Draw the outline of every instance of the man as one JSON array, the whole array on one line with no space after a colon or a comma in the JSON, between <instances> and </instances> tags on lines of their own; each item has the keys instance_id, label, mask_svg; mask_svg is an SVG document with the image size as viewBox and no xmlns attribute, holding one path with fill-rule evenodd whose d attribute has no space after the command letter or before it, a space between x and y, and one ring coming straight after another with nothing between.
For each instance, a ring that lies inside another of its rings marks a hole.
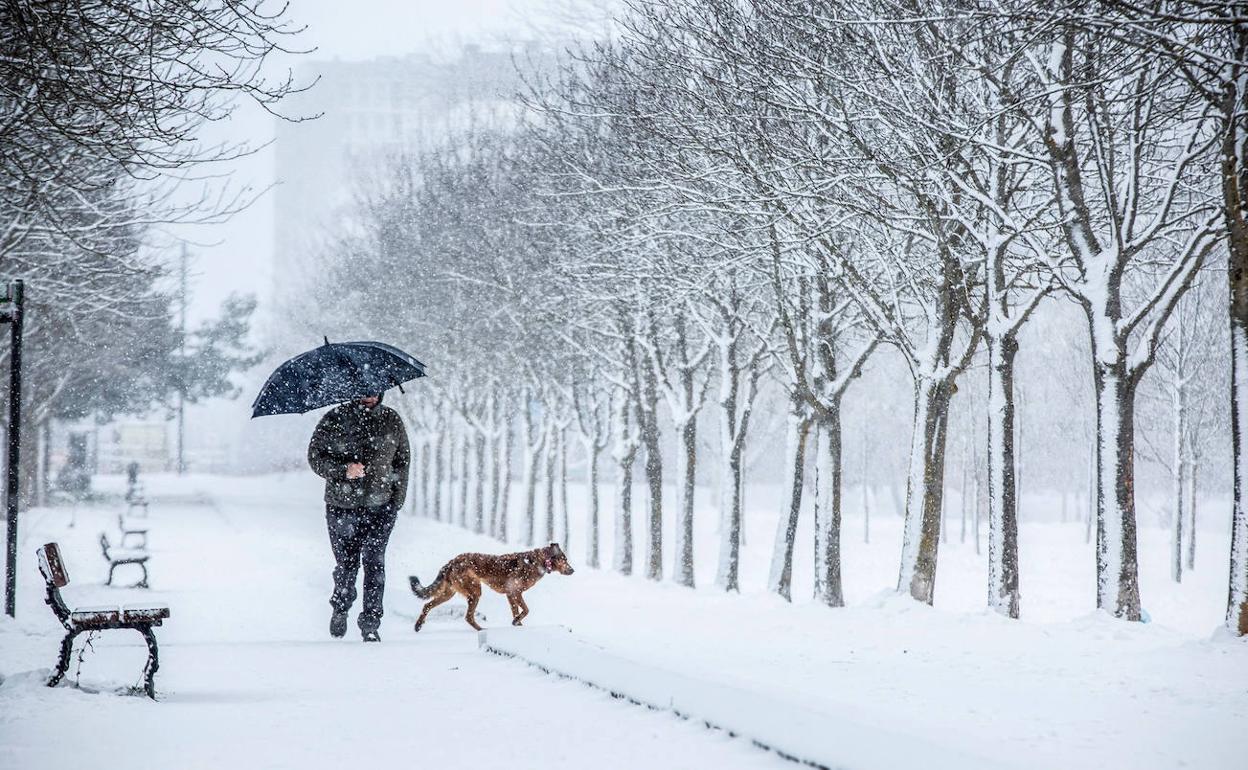
<instances>
[{"instance_id":1,"label":"man","mask_svg":"<svg viewBox=\"0 0 1248 770\"><path fill-rule=\"evenodd\" d=\"M312 470L326 480L324 496L329 537L335 560L330 632L333 637L344 637L347 627L347 615L356 597L356 575L363 564L363 607L357 620L364 642L380 642L378 631L382 615L385 576L384 557L390 534L407 492L410 455L405 426L396 411L381 405L381 394L335 407L320 420L312 436L307 457Z\"/></svg>"}]
</instances>

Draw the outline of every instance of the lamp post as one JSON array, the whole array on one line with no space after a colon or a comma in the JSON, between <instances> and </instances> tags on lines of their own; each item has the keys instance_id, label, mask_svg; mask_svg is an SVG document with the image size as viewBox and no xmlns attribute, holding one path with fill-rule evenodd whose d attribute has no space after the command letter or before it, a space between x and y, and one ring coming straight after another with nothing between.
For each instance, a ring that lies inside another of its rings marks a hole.
<instances>
[{"instance_id":1,"label":"lamp post","mask_svg":"<svg viewBox=\"0 0 1248 770\"><path fill-rule=\"evenodd\" d=\"M5 588L5 613L11 617L15 617L18 501L20 489L19 462L20 455L21 375L22 333L24 309L24 283L20 278L7 284L4 297L0 297L0 323L10 324L11 342L8 439L6 500L7 518L7 546Z\"/></svg>"}]
</instances>

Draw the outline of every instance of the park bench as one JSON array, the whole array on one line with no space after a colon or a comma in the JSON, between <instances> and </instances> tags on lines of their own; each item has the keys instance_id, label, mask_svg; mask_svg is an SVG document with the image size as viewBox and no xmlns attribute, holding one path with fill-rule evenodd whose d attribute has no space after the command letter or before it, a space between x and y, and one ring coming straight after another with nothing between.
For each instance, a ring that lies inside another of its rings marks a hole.
<instances>
[{"instance_id":1,"label":"park bench","mask_svg":"<svg viewBox=\"0 0 1248 770\"><path fill-rule=\"evenodd\" d=\"M148 524L145 517L132 517L125 514L118 514L118 524L121 535L119 546L123 548L129 547L139 549L146 549L147 543ZM134 543L127 543L133 538Z\"/></svg>"},{"instance_id":2,"label":"park bench","mask_svg":"<svg viewBox=\"0 0 1248 770\"><path fill-rule=\"evenodd\" d=\"M149 504L146 498L138 497L140 498L131 499L127 501L127 505L126 516L132 518L147 518L149 511Z\"/></svg>"},{"instance_id":3,"label":"park bench","mask_svg":"<svg viewBox=\"0 0 1248 770\"><path fill-rule=\"evenodd\" d=\"M104 557L110 564L107 585L112 585L115 571L117 567L130 564L138 565L141 569L143 575L142 580L130 587L148 588L148 572L145 564L150 555L145 549L112 547L106 534L101 533L100 538L101 549Z\"/></svg>"},{"instance_id":4,"label":"park bench","mask_svg":"<svg viewBox=\"0 0 1248 770\"><path fill-rule=\"evenodd\" d=\"M45 580L47 593L45 600L66 630L66 635L62 641L56 669L47 686L56 686L63 678L69 667L74 641L79 634L86 632L119 629L133 629L143 636L148 648L148 658L144 670L144 689L149 698L155 699L154 677L159 666L157 643L152 628L162 624L163 619L170 617L170 609L164 605L133 605L98 607L69 608L60 595L60 589L70 582L56 543L48 543L37 550L39 568Z\"/></svg>"}]
</instances>

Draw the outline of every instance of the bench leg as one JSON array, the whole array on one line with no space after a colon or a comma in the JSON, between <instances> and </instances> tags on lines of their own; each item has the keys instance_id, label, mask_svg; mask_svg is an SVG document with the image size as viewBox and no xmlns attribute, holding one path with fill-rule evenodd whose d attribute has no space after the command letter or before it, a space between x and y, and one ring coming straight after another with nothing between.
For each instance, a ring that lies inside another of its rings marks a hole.
<instances>
[{"instance_id":1,"label":"bench leg","mask_svg":"<svg viewBox=\"0 0 1248 770\"><path fill-rule=\"evenodd\" d=\"M154 677L159 667L157 642L153 631L150 626L145 626L138 629L146 641L148 649L148 659L144 671L144 680L146 693L149 698L155 700Z\"/></svg>"},{"instance_id":2,"label":"bench leg","mask_svg":"<svg viewBox=\"0 0 1248 770\"><path fill-rule=\"evenodd\" d=\"M60 683L67 672L71 659L73 644L76 637L80 632L76 630L72 630L67 632L62 641L57 666L53 675L47 683L47 686L53 687Z\"/></svg>"},{"instance_id":3,"label":"bench leg","mask_svg":"<svg viewBox=\"0 0 1248 770\"><path fill-rule=\"evenodd\" d=\"M113 584L114 572L118 564L110 561L110 566L108 578L105 585L111 586Z\"/></svg>"},{"instance_id":4,"label":"bench leg","mask_svg":"<svg viewBox=\"0 0 1248 770\"><path fill-rule=\"evenodd\" d=\"M142 580L134 587L149 588L148 581L148 572L145 563L140 562L139 565L142 569L143 575Z\"/></svg>"}]
</instances>

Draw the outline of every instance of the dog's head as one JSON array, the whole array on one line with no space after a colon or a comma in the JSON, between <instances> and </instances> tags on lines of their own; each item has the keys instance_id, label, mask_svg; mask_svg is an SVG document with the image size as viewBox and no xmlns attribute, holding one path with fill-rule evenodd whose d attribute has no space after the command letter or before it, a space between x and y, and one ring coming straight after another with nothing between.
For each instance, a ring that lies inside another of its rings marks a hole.
<instances>
[{"instance_id":1,"label":"dog's head","mask_svg":"<svg viewBox=\"0 0 1248 770\"><path fill-rule=\"evenodd\" d=\"M548 547L541 549L544 559L544 565L547 572L558 572L564 575L570 575L574 573L574 570L569 563L565 555L558 543L551 543Z\"/></svg>"}]
</instances>

